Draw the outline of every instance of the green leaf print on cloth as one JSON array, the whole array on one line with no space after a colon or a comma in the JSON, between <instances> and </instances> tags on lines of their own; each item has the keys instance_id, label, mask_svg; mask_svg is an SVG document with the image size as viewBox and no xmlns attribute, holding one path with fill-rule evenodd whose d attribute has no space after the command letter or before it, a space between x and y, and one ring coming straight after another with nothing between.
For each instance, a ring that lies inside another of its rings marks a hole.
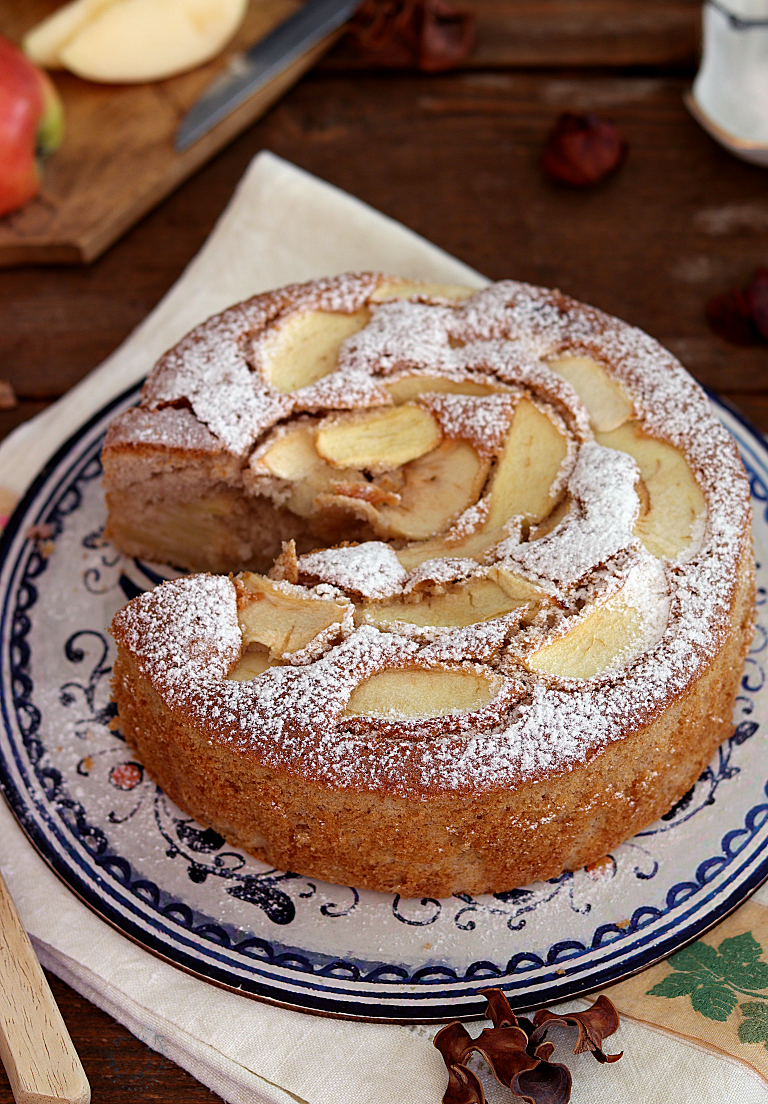
<instances>
[{"instance_id":1,"label":"green leaf print on cloth","mask_svg":"<svg viewBox=\"0 0 768 1104\"><path fill-rule=\"evenodd\" d=\"M648 996L664 997L669 999L688 996L695 1011L712 1020L725 1022L738 1004L743 1020L738 1029L739 1040L744 1043L763 1043L768 1051L768 964L762 960L763 947L749 931L723 941L716 948L702 942L695 942L669 958L668 963L673 971L647 992ZM754 999L739 1004L740 996L748 996Z\"/></svg>"}]
</instances>

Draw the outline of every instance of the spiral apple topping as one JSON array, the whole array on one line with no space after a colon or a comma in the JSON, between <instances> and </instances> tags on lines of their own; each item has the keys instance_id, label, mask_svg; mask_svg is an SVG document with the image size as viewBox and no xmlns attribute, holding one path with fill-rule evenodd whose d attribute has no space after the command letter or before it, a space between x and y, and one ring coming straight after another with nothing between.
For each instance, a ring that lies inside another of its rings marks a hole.
<instances>
[{"instance_id":1,"label":"spiral apple topping","mask_svg":"<svg viewBox=\"0 0 768 1104\"><path fill-rule=\"evenodd\" d=\"M561 296L507 283L477 293L371 277L351 277L293 288L237 307L201 327L162 360L145 386L141 414L193 418L210 436L207 452L236 468L239 498L261 504L261 525L280 528L283 548L268 572L242 571L232 583L243 647L225 676L233 682L260 679L271 667L311 665L352 637L407 644L420 660L351 684L347 713L414 717L485 708L512 676L521 695L532 678L555 684L613 676L659 646L675 616L680 567L697 559L708 531L707 471L677 410L663 429L664 413L679 400L681 369L647 362L649 339ZM164 503L166 530L179 526L174 547L192 543L201 502ZM111 456L124 442L119 421L104 448L109 492ZM159 442L145 432L142 443L179 452L179 442L161 428ZM125 526L112 509L109 529L119 538ZM200 566L188 551L183 566ZM213 495L200 496L210 511Z\"/></svg>"}]
</instances>

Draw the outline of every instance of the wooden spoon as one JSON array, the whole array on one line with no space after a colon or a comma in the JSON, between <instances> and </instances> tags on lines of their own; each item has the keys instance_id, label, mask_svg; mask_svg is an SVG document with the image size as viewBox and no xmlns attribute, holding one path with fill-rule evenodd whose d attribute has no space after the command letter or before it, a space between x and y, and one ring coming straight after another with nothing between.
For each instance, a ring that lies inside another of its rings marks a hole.
<instances>
[{"instance_id":1,"label":"wooden spoon","mask_svg":"<svg viewBox=\"0 0 768 1104\"><path fill-rule=\"evenodd\" d=\"M8 889L0 874L0 1058L5 1068L17 1104L89 1104L91 1097L88 1081L47 981L18 915Z\"/></svg>"}]
</instances>

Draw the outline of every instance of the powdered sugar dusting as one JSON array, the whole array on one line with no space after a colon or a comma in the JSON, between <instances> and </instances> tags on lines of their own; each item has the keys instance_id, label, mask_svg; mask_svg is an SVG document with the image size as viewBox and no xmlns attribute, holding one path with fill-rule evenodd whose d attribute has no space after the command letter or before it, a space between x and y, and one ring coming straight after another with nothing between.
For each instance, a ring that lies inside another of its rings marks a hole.
<instances>
[{"instance_id":1,"label":"powdered sugar dusting","mask_svg":"<svg viewBox=\"0 0 768 1104\"><path fill-rule=\"evenodd\" d=\"M141 409L114 429L114 441L166 441L168 448L227 448L246 465L250 453L274 425L304 412L392 403L384 384L404 371L504 385L514 390L485 397L431 393L417 398L436 414L445 435L468 439L488 456L496 456L521 392L559 414L569 441L569 459L562 472L570 508L559 523L541 539L529 539L522 519L510 519L508 537L485 555L435 558L406 573L391 546L379 541L309 554L299 560L300 571L352 597L376 601L428 586L437 594L496 566L506 567L558 597L524 622L518 610L460 628L348 624L341 643L324 642L249 682L226 681L242 647L232 582L203 575L175 581L133 601L115 619L115 636L133 654L158 692L171 703L182 701L211 739L225 740L287 770L327 780L330 786L381 787L398 794L490 789L569 769L659 713L671 699L686 692L725 642L749 523L748 486L733 443L711 413L706 398L675 359L644 333L557 293L506 280L457 303L400 300L373 305L368 298L384 277L350 276L258 297L205 323L163 358L146 384ZM639 507L636 463L627 455L595 444L586 411L571 386L547 367L547 361L566 354L596 357L626 389L644 430L681 448L706 498L706 511L686 552L675 561L649 560L633 533ZM362 726L344 713L351 693L362 680L389 667L467 664L468 660L502 678L505 689L488 709L453 715L442 727L404 719L398 736ZM522 659L527 648L563 631L599 590L623 584L633 586L632 601L647 599L648 620L641 653L629 650L620 668L588 680L559 680L526 672ZM289 396L277 393L258 373L258 335L282 316L300 309L355 311L368 303L372 321L341 346L337 372ZM466 539L481 530L489 513L483 499L464 513L449 536Z\"/></svg>"},{"instance_id":2,"label":"powdered sugar dusting","mask_svg":"<svg viewBox=\"0 0 768 1104\"><path fill-rule=\"evenodd\" d=\"M342 589L372 600L388 598L401 592L407 576L394 551L390 546L378 541L369 541L357 546L328 549L303 555L298 560L299 574L328 582Z\"/></svg>"},{"instance_id":3,"label":"powdered sugar dusting","mask_svg":"<svg viewBox=\"0 0 768 1104\"><path fill-rule=\"evenodd\" d=\"M562 587L573 586L596 566L611 559L621 550L639 546L631 530L639 511L639 501L634 488L638 477L638 466L629 455L589 442L582 446L568 486L574 500L571 509L562 522L541 540L520 545L513 537L498 546L497 553L500 558L531 576L551 581Z\"/></svg>"},{"instance_id":4,"label":"powdered sugar dusting","mask_svg":"<svg viewBox=\"0 0 768 1104\"><path fill-rule=\"evenodd\" d=\"M500 450L506 437L516 404L515 397L503 394L478 397L458 394L430 393L421 398L421 404L434 414L445 436L469 441L480 455L492 456Z\"/></svg>"}]
</instances>

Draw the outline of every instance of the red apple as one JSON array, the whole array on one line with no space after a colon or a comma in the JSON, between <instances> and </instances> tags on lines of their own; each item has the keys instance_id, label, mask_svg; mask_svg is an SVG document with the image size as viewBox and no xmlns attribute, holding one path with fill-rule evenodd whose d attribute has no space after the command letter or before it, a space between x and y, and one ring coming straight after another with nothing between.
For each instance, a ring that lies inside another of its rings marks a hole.
<instances>
[{"instance_id":1,"label":"red apple","mask_svg":"<svg viewBox=\"0 0 768 1104\"><path fill-rule=\"evenodd\" d=\"M14 210L28 202L39 190L41 179L38 155L50 152L59 145L63 132L63 108L56 89L46 74L35 66L10 42L0 36L0 216Z\"/></svg>"}]
</instances>

